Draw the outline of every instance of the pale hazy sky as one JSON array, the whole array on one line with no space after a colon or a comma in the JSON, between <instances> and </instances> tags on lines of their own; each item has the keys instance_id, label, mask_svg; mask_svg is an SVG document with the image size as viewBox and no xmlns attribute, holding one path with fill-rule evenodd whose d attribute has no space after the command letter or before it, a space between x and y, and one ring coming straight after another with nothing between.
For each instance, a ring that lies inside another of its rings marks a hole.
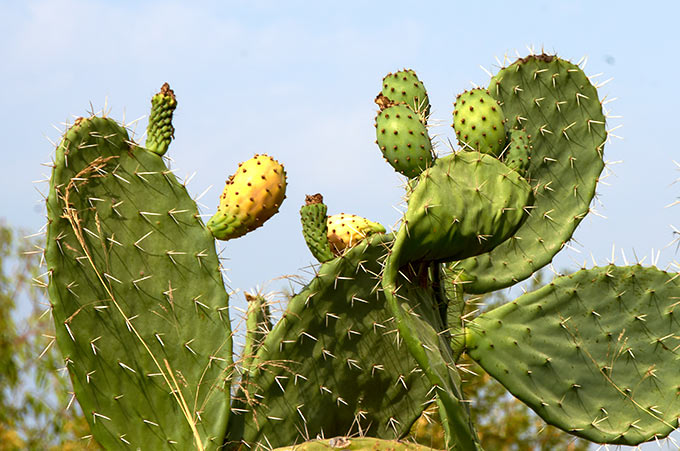
<instances>
[{"instance_id":1,"label":"pale hazy sky","mask_svg":"<svg viewBox=\"0 0 680 451\"><path fill-rule=\"evenodd\" d=\"M0 127L3 137L4 175L0 180L0 216L10 224L37 231L44 222L44 209L36 188L46 194L46 185L31 183L50 175L41 162L49 162L53 150L49 140L58 142L60 123L108 105L112 117L129 121L148 114L149 98L166 80L176 92L179 104L175 117L176 139L168 152L180 177L196 173L188 187L194 196L213 186L201 200L204 214L213 213L226 178L235 170L237 163L257 153L268 153L284 163L289 177L288 197L280 213L257 231L224 245L231 289L249 290L281 275L300 274L313 260L301 236L298 212L306 194L323 192L330 213L356 213L389 226L398 222L401 179L382 159L374 140L375 96L385 73L406 67L415 69L429 91L434 116L443 126L431 129L443 140L453 137L450 120L454 95L474 85L487 85L489 77L479 66L496 73L497 60L544 49L576 62L587 56L585 70L598 83L614 78L600 89L601 98L618 99L606 105L612 116L608 125L619 137L605 147L605 159L614 163L611 176L600 186L597 210L608 219L589 214L575 234L577 252L565 251L557 257L555 267L576 269L582 261L605 263L616 245L617 263L623 264L620 247L631 262L669 244L680 208L664 208L680 195L676 172L679 92L676 85L680 66L677 55L679 4L675 2L471 2L407 2L193 1L0 1ZM658 260L662 267L676 259L675 248L666 248ZM243 294L234 295L236 305L243 305ZM137 128L141 135L147 124L143 118ZM272 282L270 288L281 288L281 282Z\"/></svg>"}]
</instances>

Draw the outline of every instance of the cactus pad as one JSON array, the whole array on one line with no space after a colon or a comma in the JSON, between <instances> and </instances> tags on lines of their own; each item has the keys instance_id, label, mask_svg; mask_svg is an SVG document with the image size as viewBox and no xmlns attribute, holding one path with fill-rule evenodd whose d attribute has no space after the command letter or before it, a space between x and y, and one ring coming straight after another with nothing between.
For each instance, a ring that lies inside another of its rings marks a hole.
<instances>
[{"instance_id":1,"label":"cactus pad","mask_svg":"<svg viewBox=\"0 0 680 451\"><path fill-rule=\"evenodd\" d=\"M327 222L327 238L333 252L338 255L357 244L363 239L368 236L375 233L385 233L385 227L378 223L373 222L365 218L355 215L342 213L328 217Z\"/></svg>"},{"instance_id":2,"label":"cactus pad","mask_svg":"<svg viewBox=\"0 0 680 451\"><path fill-rule=\"evenodd\" d=\"M250 370L252 361L260 346L263 341L272 328L271 312L266 297L259 293L254 295L245 292L245 297L248 304L246 315L246 333L244 350L241 355L241 365L246 371Z\"/></svg>"},{"instance_id":3,"label":"cactus pad","mask_svg":"<svg viewBox=\"0 0 680 451\"><path fill-rule=\"evenodd\" d=\"M410 178L415 177L432 164L433 158L431 141L426 127L419 119L418 115L407 105L392 105L379 112L375 123L377 139L377 143L386 161L398 172Z\"/></svg>"},{"instance_id":4,"label":"cactus pad","mask_svg":"<svg viewBox=\"0 0 680 451\"><path fill-rule=\"evenodd\" d=\"M397 438L405 435L424 408L423 403L429 399L431 387L406 349L400 343L392 316L385 308L383 294L376 290L381 259L385 256L391 235L376 234L362 241L342 256L322 265L317 276L299 293L290 300L286 312L262 343L254 359L253 368L242 382L240 392L235 396L241 401L231 423L229 436L232 443L242 441L257 449L257 444L269 447L285 446L322 433L327 436L352 434L359 432L385 438ZM426 290L411 287L410 293L419 301L432 295Z\"/></svg>"},{"instance_id":5,"label":"cactus pad","mask_svg":"<svg viewBox=\"0 0 680 451\"><path fill-rule=\"evenodd\" d=\"M628 267L609 266L580 271L557 279L537 291L522 296L515 301L479 316L467 327L466 340L469 354L488 372L550 424L594 442L633 445L667 435L677 427L680 414L680 362L677 357L679 312L675 313L680 295L679 275L639 266Z\"/></svg>"},{"instance_id":6,"label":"cactus pad","mask_svg":"<svg viewBox=\"0 0 680 451\"><path fill-rule=\"evenodd\" d=\"M218 210L206 225L217 239L227 240L239 237L263 225L265 221L277 213L285 197L286 185L286 174L283 166L272 157L263 154L256 155L251 159L239 164L237 172L228 179L219 204Z\"/></svg>"},{"instance_id":7,"label":"cactus pad","mask_svg":"<svg viewBox=\"0 0 680 451\"><path fill-rule=\"evenodd\" d=\"M300 213L302 225L302 230L305 241L313 256L320 262L325 262L334 258L335 256L332 251L328 240L327 207L323 202L323 196L318 193L314 195L307 195L305 205L301 208Z\"/></svg>"},{"instance_id":8,"label":"cactus pad","mask_svg":"<svg viewBox=\"0 0 680 451\"><path fill-rule=\"evenodd\" d=\"M47 206L49 222L46 256L51 276L48 288L56 327L57 342L64 357L76 395L95 438L104 448L215 449L222 443L229 415L229 394L227 376L231 369L232 349L228 304L212 237L200 221L195 203L158 155L134 144L125 130L109 118L93 117L79 120L66 132L57 150Z\"/></svg>"},{"instance_id":9,"label":"cactus pad","mask_svg":"<svg viewBox=\"0 0 680 451\"><path fill-rule=\"evenodd\" d=\"M468 293L484 293L506 287L526 278L550 262L556 254L570 239L576 227L588 212L598 178L604 166L602 153L606 137L605 120L597 92L581 69L571 63L549 55L536 55L521 59L501 71L491 80L489 91L502 105L505 115L510 121L509 128L525 128L531 137L533 146L527 177L536 193L534 205L530 216L515 234L519 239L506 241L490 252L463 261L457 268L465 270L472 281L464 287Z\"/></svg>"},{"instance_id":10,"label":"cactus pad","mask_svg":"<svg viewBox=\"0 0 680 451\"><path fill-rule=\"evenodd\" d=\"M430 104L426 89L413 70L409 69L405 69L394 73L390 73L383 78L382 90L376 101L381 107L387 102L380 100L381 96L386 97L390 103L403 103L407 105L420 116L422 122L426 125L430 112Z\"/></svg>"},{"instance_id":11,"label":"cactus pad","mask_svg":"<svg viewBox=\"0 0 680 451\"><path fill-rule=\"evenodd\" d=\"M532 191L526 180L493 157L477 152L459 152L436 160L434 166L423 172L415 189L409 198L408 207L388 264L400 267L409 261L447 261L458 260L489 251L512 235L526 215L524 209L532 201Z\"/></svg>"},{"instance_id":12,"label":"cactus pad","mask_svg":"<svg viewBox=\"0 0 680 451\"><path fill-rule=\"evenodd\" d=\"M472 89L457 96L453 113L453 126L459 143L463 149L477 151L499 157L505 146L506 137L505 128L505 118L499 102L490 95L488 91L480 89Z\"/></svg>"}]
</instances>

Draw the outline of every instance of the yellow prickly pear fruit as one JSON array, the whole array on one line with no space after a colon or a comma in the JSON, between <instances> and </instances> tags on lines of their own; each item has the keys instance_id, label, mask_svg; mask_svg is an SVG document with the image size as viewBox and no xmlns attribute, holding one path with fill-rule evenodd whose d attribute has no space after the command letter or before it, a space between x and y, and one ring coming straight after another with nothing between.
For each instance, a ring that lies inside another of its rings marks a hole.
<instances>
[{"instance_id":1,"label":"yellow prickly pear fruit","mask_svg":"<svg viewBox=\"0 0 680 451\"><path fill-rule=\"evenodd\" d=\"M376 223L362 217L350 214L341 213L329 217L327 221L328 231L327 235L332 250L335 255L339 255L347 249L355 245L364 238L374 233L385 233L385 227L378 223Z\"/></svg>"},{"instance_id":2,"label":"yellow prickly pear fruit","mask_svg":"<svg viewBox=\"0 0 680 451\"><path fill-rule=\"evenodd\" d=\"M257 154L252 158L240 164L235 174L229 177L221 197L217 213L208 221L207 227L216 239L227 240L239 237L261 226L267 220L279 211L280 206L285 198L286 182L286 174L283 166L273 158L264 154Z\"/></svg>"}]
</instances>

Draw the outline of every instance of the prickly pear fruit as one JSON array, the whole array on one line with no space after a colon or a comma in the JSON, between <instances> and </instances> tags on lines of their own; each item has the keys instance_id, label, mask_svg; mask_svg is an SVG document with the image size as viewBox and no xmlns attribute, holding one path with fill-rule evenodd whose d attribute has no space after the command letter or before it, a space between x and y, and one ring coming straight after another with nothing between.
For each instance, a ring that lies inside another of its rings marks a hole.
<instances>
[{"instance_id":1,"label":"prickly pear fruit","mask_svg":"<svg viewBox=\"0 0 680 451\"><path fill-rule=\"evenodd\" d=\"M306 244L315 258L322 263L335 258L330 246L328 239L327 214L327 207L323 202L323 197L319 192L316 195L306 195L306 204L301 208L300 212L302 224L302 229Z\"/></svg>"},{"instance_id":2,"label":"prickly pear fruit","mask_svg":"<svg viewBox=\"0 0 680 451\"><path fill-rule=\"evenodd\" d=\"M453 124L459 144L466 150L473 150L499 157L505 146L506 137L504 125L506 121L499 102L492 97L488 91L481 89L474 89L458 95L454 104Z\"/></svg>"},{"instance_id":3,"label":"prickly pear fruit","mask_svg":"<svg viewBox=\"0 0 680 451\"><path fill-rule=\"evenodd\" d=\"M413 70L409 69L405 69L394 73L387 74L383 79L381 92L376 99L376 103L383 109L390 103L398 104L404 103L413 109L420 117L422 122L425 124L430 113L430 107L429 100L426 89ZM385 102L384 96L390 102Z\"/></svg>"},{"instance_id":4,"label":"prickly pear fruit","mask_svg":"<svg viewBox=\"0 0 680 451\"><path fill-rule=\"evenodd\" d=\"M505 155L504 164L517 172L524 177L529 167L530 161L530 155L532 147L529 136L525 129L521 130L514 129L509 131L509 144L505 151Z\"/></svg>"},{"instance_id":5,"label":"prickly pear fruit","mask_svg":"<svg viewBox=\"0 0 680 451\"><path fill-rule=\"evenodd\" d=\"M155 94L151 99L152 106L147 129L147 139L145 145L147 149L160 155L165 154L174 136L175 130L172 124L173 113L177 105L177 101L174 93L168 83L164 83L159 93Z\"/></svg>"},{"instance_id":6,"label":"prickly pear fruit","mask_svg":"<svg viewBox=\"0 0 680 451\"><path fill-rule=\"evenodd\" d=\"M229 177L220 200L218 210L208 223L207 227L216 239L227 240L239 237L261 226L264 222L277 213L285 197L286 185L286 174L282 165L272 157L264 154L256 156L240 164L235 174Z\"/></svg>"},{"instance_id":7,"label":"prickly pear fruit","mask_svg":"<svg viewBox=\"0 0 680 451\"><path fill-rule=\"evenodd\" d=\"M392 105L379 112L375 123L377 139L377 143L381 150L386 161L398 172L410 178L414 178L433 163L432 145L426 128L417 115L408 105L401 105Z\"/></svg>"},{"instance_id":8,"label":"prickly pear fruit","mask_svg":"<svg viewBox=\"0 0 680 451\"><path fill-rule=\"evenodd\" d=\"M374 233L385 233L385 227L378 223L376 223L362 217L350 214L341 213L330 217L327 222L328 234L328 240L334 254L338 255L342 254L345 250L351 248L364 238Z\"/></svg>"}]
</instances>

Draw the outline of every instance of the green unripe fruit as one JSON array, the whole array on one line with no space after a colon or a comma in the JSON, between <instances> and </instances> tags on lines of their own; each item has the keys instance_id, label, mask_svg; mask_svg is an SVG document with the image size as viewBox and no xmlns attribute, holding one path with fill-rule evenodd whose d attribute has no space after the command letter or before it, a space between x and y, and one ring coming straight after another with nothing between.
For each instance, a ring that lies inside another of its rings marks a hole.
<instances>
[{"instance_id":1,"label":"green unripe fruit","mask_svg":"<svg viewBox=\"0 0 680 451\"><path fill-rule=\"evenodd\" d=\"M492 97L489 92L481 89L473 89L457 96L454 106L453 119L453 124L459 144L466 150L473 150L499 157L505 146L506 139L504 125L506 121L499 102Z\"/></svg>"},{"instance_id":2,"label":"green unripe fruit","mask_svg":"<svg viewBox=\"0 0 680 451\"><path fill-rule=\"evenodd\" d=\"M164 83L159 93L153 96L151 101L152 105L147 131L147 139L145 145L147 149L160 155L165 154L174 136L174 127L172 124L173 113L177 105L177 101L174 93L168 83Z\"/></svg>"},{"instance_id":3,"label":"green unripe fruit","mask_svg":"<svg viewBox=\"0 0 680 451\"><path fill-rule=\"evenodd\" d=\"M302 225L302 231L307 245L314 257L321 263L331 260L335 257L331 249L328 238L327 213L327 207L323 202L322 194L318 194L306 196L306 204L301 208L300 213Z\"/></svg>"},{"instance_id":4,"label":"green unripe fruit","mask_svg":"<svg viewBox=\"0 0 680 451\"><path fill-rule=\"evenodd\" d=\"M420 116L423 123L426 123L430 113L430 107L429 100L426 89L413 70L409 69L405 69L394 73L390 73L383 78L381 94L376 101L380 105L378 101L381 95L388 99L392 103L398 104L403 103L409 106Z\"/></svg>"},{"instance_id":5,"label":"green unripe fruit","mask_svg":"<svg viewBox=\"0 0 680 451\"><path fill-rule=\"evenodd\" d=\"M524 177L525 176L530 164L530 157L532 146L530 140L530 135L524 130L518 130L514 129L509 131L509 144L505 151L504 162L507 166L516 171Z\"/></svg>"},{"instance_id":6,"label":"green unripe fruit","mask_svg":"<svg viewBox=\"0 0 680 451\"><path fill-rule=\"evenodd\" d=\"M377 143L380 148L385 159L396 171L410 178L415 177L432 164L433 160L432 146L427 129L419 119L419 117L409 106L403 105L392 105L379 112L376 118L376 127Z\"/></svg>"}]
</instances>

